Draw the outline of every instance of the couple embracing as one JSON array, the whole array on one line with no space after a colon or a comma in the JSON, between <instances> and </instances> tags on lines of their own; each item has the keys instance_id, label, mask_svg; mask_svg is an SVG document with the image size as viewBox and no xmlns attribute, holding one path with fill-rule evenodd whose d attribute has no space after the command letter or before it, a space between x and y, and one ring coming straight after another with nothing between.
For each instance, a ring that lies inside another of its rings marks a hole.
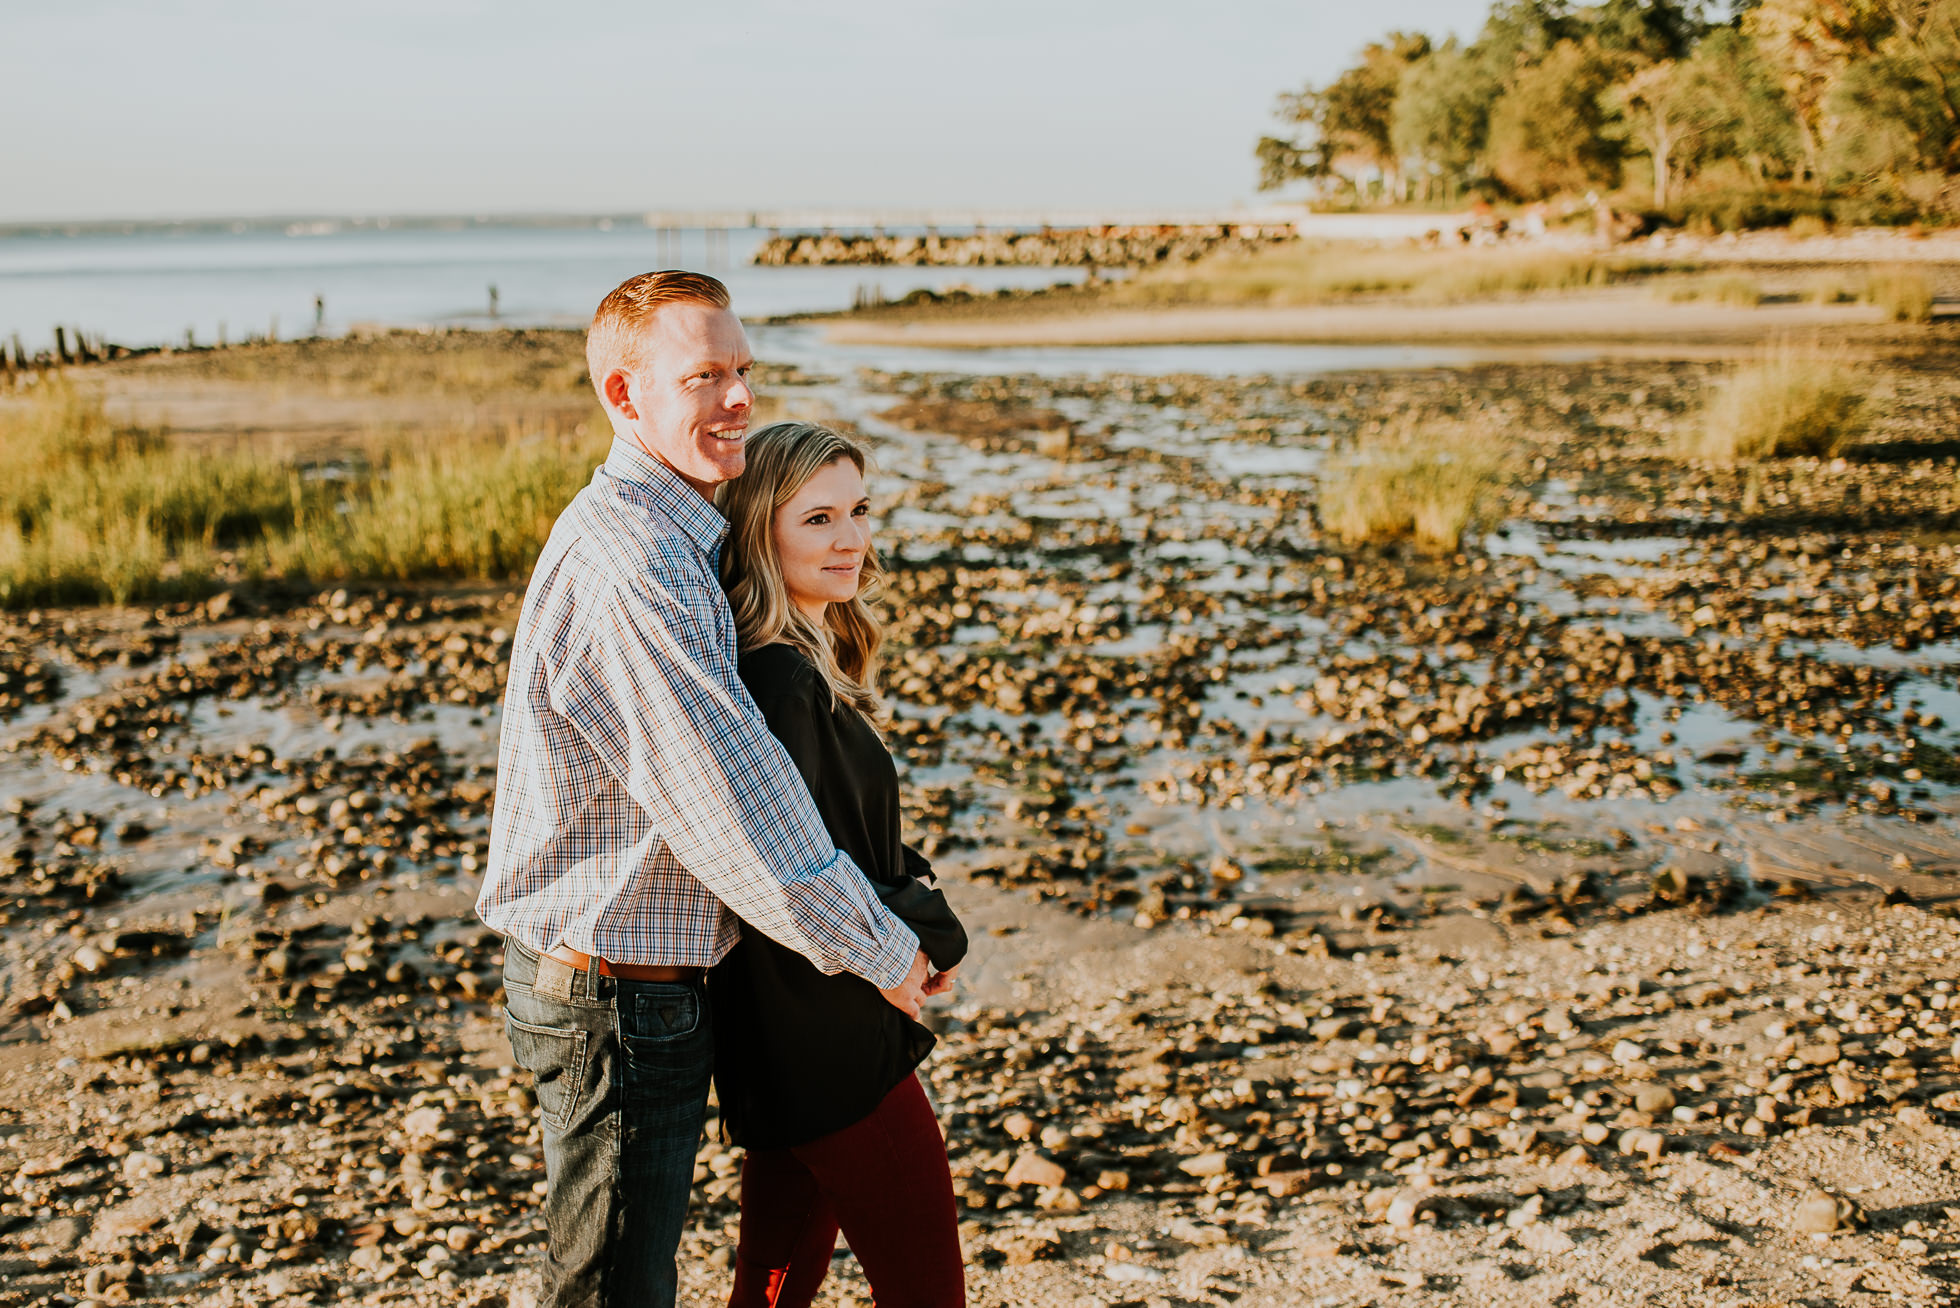
<instances>
[{"instance_id":1,"label":"couple embracing","mask_svg":"<svg viewBox=\"0 0 1960 1308\"><path fill-rule=\"evenodd\" d=\"M601 302L587 338L588 369L615 431L608 458L555 524L528 587L509 666L489 860L477 912L504 937L508 1028L515 1056L536 1080L547 1171L544 1307L663 1308L676 1299L676 1258L711 1079L729 1140L746 1148L732 1305L808 1305L824 1279L841 1229L883 1307L963 1304L963 1270L944 1141L916 1071L934 1040L917 1019L923 997L949 988L967 942L922 856L901 844L897 774L876 727L878 622L864 601L880 575L870 546L863 451L835 431L783 422L749 435L751 350L722 283L697 273L659 272L628 279Z\"/></svg>"}]
</instances>

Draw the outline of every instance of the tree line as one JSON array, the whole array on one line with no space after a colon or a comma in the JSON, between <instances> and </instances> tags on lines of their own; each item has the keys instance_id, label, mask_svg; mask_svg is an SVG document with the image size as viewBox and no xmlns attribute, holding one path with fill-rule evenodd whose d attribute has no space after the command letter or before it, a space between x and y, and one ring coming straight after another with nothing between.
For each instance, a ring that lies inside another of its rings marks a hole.
<instances>
[{"instance_id":1,"label":"tree line","mask_svg":"<svg viewBox=\"0 0 1960 1308\"><path fill-rule=\"evenodd\" d=\"M1805 214L1836 222L1960 221L1960 0L1736 0L1720 8L1700 0L1497 0L1476 40L1466 44L1398 30L1371 44L1334 81L1281 95L1276 115L1285 128L1256 145L1262 191L1304 179L1320 197L1357 204L1458 202L1470 196L1527 202L1592 193L1670 221L1704 220L1725 228L1783 223Z\"/></svg>"}]
</instances>

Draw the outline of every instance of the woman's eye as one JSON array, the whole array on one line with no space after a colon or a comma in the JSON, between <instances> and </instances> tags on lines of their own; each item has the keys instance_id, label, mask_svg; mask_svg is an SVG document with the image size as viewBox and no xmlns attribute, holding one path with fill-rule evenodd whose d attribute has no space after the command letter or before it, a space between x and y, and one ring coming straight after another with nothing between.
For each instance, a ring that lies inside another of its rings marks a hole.
<instances>
[{"instance_id":1,"label":"woman's eye","mask_svg":"<svg viewBox=\"0 0 1960 1308\"><path fill-rule=\"evenodd\" d=\"M829 521L828 515L819 513L812 516L806 520L806 525L827 525Z\"/></svg>"},{"instance_id":2,"label":"woman's eye","mask_svg":"<svg viewBox=\"0 0 1960 1308\"><path fill-rule=\"evenodd\" d=\"M868 517L868 506L864 505L859 505L853 509L853 516L859 518Z\"/></svg>"}]
</instances>

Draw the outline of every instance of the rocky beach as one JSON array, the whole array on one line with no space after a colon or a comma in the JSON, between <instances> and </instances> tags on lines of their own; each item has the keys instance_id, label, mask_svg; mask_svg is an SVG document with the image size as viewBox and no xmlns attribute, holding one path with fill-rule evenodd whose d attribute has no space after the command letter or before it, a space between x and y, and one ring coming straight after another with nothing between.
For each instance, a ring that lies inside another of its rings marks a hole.
<instances>
[{"instance_id":1,"label":"rocky beach","mask_svg":"<svg viewBox=\"0 0 1960 1308\"><path fill-rule=\"evenodd\" d=\"M950 1146L976 1305L1932 1305L1960 1298L1960 1061L1956 1061L1960 762L1960 386L1950 323L1856 335L1870 426L1837 455L1724 467L1679 453L1726 364L1714 356L1545 358L1351 372L766 368L769 413L835 422L870 441L891 642L885 676L912 837L940 867L977 943L927 1069ZM528 1304L542 1171L534 1103L501 1033L498 942L469 913L493 801L498 704L520 584L273 584L242 576L217 595L135 607L15 610L0 627L0 1303ZM341 415L295 435L321 468L351 432L409 418L428 386L302 385L236 351L127 360L78 373L130 421L168 412L180 438L220 449L276 400L297 420ZM1341 545L1324 521L1323 482L1345 453L1408 427L1459 433L1503 470L1456 551ZM683 1263L686 1302L717 1303L731 1258L739 1157L709 1133ZM575 418L573 389L530 380L471 403L513 425ZM576 375L576 336L530 333L526 376ZM420 360L414 337L278 349ZM868 1302L856 1265L840 1252L823 1303Z\"/></svg>"}]
</instances>

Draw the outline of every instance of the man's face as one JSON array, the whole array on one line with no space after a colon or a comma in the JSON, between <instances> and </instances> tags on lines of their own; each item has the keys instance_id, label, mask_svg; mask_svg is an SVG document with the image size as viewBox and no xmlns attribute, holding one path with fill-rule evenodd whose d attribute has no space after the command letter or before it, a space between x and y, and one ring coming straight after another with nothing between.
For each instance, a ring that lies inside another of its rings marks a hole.
<instances>
[{"instance_id":1,"label":"man's face","mask_svg":"<svg viewBox=\"0 0 1960 1308\"><path fill-rule=\"evenodd\" d=\"M616 413L647 452L668 466L704 496L712 496L713 487L742 473L745 464L744 443L754 399L747 379L754 360L742 326L733 311L702 304L680 303L663 306L655 314L645 336L644 366L633 372L616 371L607 379L606 394Z\"/></svg>"}]
</instances>

